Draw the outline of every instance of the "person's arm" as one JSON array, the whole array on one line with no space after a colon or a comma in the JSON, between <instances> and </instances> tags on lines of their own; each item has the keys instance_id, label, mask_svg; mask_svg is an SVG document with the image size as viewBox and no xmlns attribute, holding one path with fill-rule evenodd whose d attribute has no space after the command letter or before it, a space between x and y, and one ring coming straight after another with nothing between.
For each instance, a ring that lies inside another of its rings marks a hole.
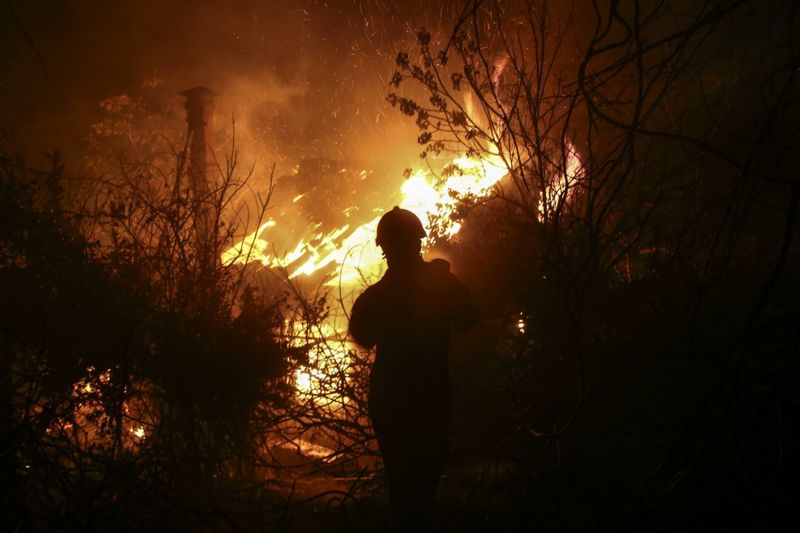
<instances>
[{"instance_id":1,"label":"person's arm","mask_svg":"<svg viewBox=\"0 0 800 533\"><path fill-rule=\"evenodd\" d=\"M450 318L456 327L462 329L466 329L475 325L479 318L479 311L473 299L469 288L454 275L450 271L450 263L442 259L434 259L430 263L437 275L439 282L444 284L446 288L445 293L447 299Z\"/></svg>"},{"instance_id":2,"label":"person's arm","mask_svg":"<svg viewBox=\"0 0 800 533\"><path fill-rule=\"evenodd\" d=\"M451 284L453 322L455 326L461 329L466 329L475 325L479 319L479 310L472 297L471 292L468 287L455 276L451 274Z\"/></svg>"}]
</instances>

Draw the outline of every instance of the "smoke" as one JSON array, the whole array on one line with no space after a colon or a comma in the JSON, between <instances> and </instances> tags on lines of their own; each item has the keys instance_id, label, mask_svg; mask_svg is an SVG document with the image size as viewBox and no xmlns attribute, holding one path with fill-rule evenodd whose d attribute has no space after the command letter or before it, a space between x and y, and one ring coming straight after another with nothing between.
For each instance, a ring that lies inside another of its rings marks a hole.
<instances>
[{"instance_id":1,"label":"smoke","mask_svg":"<svg viewBox=\"0 0 800 533\"><path fill-rule=\"evenodd\" d=\"M32 3L14 2L16 16L47 65L49 77L45 80L30 43L11 20L2 20L0 41L9 52L0 62L0 131L11 131L2 149L36 155L59 147L72 170L79 173L93 125L104 118L100 102L113 95L158 95L172 112L161 119L175 124L174 132L185 131L181 91L201 84L219 93L216 116L218 134L213 144L221 157L230 147L234 122L242 168L256 164L251 184L256 192L264 192L274 163L277 181L274 216L306 226L322 221L332 224L365 222L374 216L373 208L389 208L396 203L405 167L420 166L416 126L389 106L386 97L397 51L415 48L417 31L423 26L445 41L465 4L459 0L448 2L361 0L322 1L270 0L240 0L235 2L142 0L137 2L105 2L98 0L78 0L68 3L55 0ZM302 202L291 202L297 195L311 192ZM355 220L341 219L344 208Z\"/></svg>"},{"instance_id":2,"label":"smoke","mask_svg":"<svg viewBox=\"0 0 800 533\"><path fill-rule=\"evenodd\" d=\"M122 3L82 0L67 3L56 1L14 4L16 15L47 66L49 78L45 79L29 42L9 17L2 19L0 42L8 52L0 61L0 129L11 134L6 140L7 147L35 153L60 147L72 158L80 153L89 127L100 116L99 102L107 96L137 91L144 79L155 74L179 90L203 84L221 94L218 120L235 116L242 135L258 143L257 159L296 159L300 156L355 160L383 157L380 143L391 143L393 152L397 150L397 138L409 129L385 104L386 87L397 49L413 44L414 30L428 18L433 9L420 0L399 6L378 1L300 2L290 0L221 2L204 1L164 2L156 0Z\"/></svg>"}]
</instances>

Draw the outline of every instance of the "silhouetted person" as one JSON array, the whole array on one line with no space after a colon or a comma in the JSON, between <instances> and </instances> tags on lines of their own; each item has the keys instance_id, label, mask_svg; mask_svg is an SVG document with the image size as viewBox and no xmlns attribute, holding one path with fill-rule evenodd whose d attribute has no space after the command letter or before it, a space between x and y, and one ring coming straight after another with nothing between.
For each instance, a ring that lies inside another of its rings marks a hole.
<instances>
[{"instance_id":1,"label":"silhouetted person","mask_svg":"<svg viewBox=\"0 0 800 533\"><path fill-rule=\"evenodd\" d=\"M452 325L463 328L473 325L477 318L477 312L467 287L449 271L449 263L440 259L427 262L420 257L421 241L426 235L421 222L412 212L396 207L381 218L378 225L376 242L382 249L389 268L380 281L368 288L354 303L350 320L350 332L355 341L366 348L377 347L370 383L369 410L386 471L390 503L394 524L399 530L419 530L433 511L435 493L447 451L451 398L448 364L449 331Z\"/></svg>"}]
</instances>

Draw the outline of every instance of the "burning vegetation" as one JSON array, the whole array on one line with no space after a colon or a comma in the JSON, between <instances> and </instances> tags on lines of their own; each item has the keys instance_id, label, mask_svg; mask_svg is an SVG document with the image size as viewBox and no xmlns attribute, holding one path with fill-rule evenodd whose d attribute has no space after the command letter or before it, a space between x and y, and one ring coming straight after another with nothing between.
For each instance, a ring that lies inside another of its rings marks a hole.
<instances>
[{"instance_id":1,"label":"burning vegetation","mask_svg":"<svg viewBox=\"0 0 800 533\"><path fill-rule=\"evenodd\" d=\"M20 121L10 109L0 147L0 366L2 526L36 530L141 530L387 529L381 463L367 408L373 352L357 346L347 334L352 302L387 269L375 236L379 218L395 205L413 212L425 225L424 257L445 258L473 291L483 317L475 330L454 338L450 363L454 394L451 454L432 527L445 530L717 529L733 524L779 524L796 500L800 419L797 314L800 256L798 240L798 40L796 8L789 0L766 7L733 0L658 2L575 2L571 7L534 1L354 2L345 6L285 1L193 11L137 54L110 38L110 56L137 58L136 79L94 91L90 118L65 110L79 135L41 162L22 157L52 139L39 126L13 131ZM30 116L38 117L48 91L66 90L69 78L41 35L74 16L54 11L40 27L28 9L9 4L12 25L45 81ZM202 28L231 40L230 46L178 42L170 35ZM79 10L95 24L110 13L148 21L148 15L131 7ZM7 79L26 71L21 59L2 67ZM265 20L282 22L291 31L265 32ZM182 69L180 61L199 54L204 64ZM0 90L23 93L13 80Z\"/></svg>"}]
</instances>

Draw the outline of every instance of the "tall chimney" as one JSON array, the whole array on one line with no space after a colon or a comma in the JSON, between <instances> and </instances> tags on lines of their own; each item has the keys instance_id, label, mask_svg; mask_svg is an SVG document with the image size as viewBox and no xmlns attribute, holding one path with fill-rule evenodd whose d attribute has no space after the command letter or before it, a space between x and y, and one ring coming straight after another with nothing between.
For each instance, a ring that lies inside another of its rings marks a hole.
<instances>
[{"instance_id":1,"label":"tall chimney","mask_svg":"<svg viewBox=\"0 0 800 533\"><path fill-rule=\"evenodd\" d=\"M187 113L189 148L189 179L193 195L195 220L194 225L198 259L201 269L210 269L217 258L213 257L216 248L213 241L213 200L210 196L211 188L208 169L215 165L211 145L216 93L204 87L199 86L179 93L186 98L185 106Z\"/></svg>"}]
</instances>

